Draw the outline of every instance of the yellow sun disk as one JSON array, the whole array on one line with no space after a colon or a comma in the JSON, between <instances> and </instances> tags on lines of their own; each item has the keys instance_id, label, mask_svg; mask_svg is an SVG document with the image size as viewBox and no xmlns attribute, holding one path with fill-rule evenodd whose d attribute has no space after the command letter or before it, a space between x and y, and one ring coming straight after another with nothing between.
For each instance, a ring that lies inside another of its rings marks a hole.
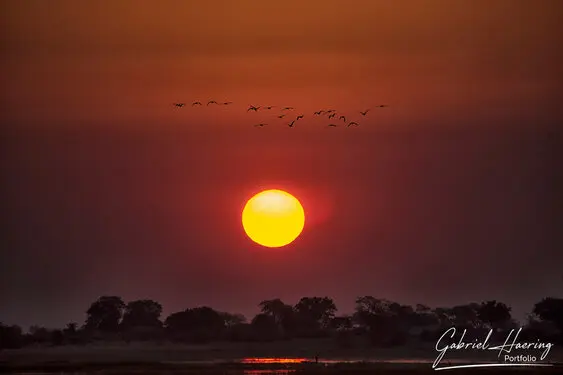
<instances>
[{"instance_id":1,"label":"yellow sun disk","mask_svg":"<svg viewBox=\"0 0 563 375\"><path fill-rule=\"evenodd\" d=\"M267 247L280 247L289 244L298 237L304 227L304 211L301 205L297 199L288 193L278 190L267 190L256 195L247 202L242 214L243 227L248 236L255 242Z\"/></svg>"}]
</instances>

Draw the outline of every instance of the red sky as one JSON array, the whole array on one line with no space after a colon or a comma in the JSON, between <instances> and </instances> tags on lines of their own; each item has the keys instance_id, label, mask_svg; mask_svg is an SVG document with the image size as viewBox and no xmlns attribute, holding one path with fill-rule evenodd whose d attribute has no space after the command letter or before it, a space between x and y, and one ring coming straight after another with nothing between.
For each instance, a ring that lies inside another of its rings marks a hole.
<instances>
[{"instance_id":1,"label":"red sky","mask_svg":"<svg viewBox=\"0 0 563 375\"><path fill-rule=\"evenodd\" d=\"M560 206L554 203L561 184L556 162L560 147L561 103L563 69L561 16L563 8L559 1L333 1L116 1L2 1L2 153L2 210L8 219L0 259L0 320L28 325L34 323L55 325L81 319L87 303L104 293L116 293L127 299L150 297L162 302L167 312L201 304L251 314L259 300L278 296L292 302L309 293L333 296L344 311L351 309L355 295L368 294L411 303L448 304L490 298L504 300L522 312L546 294L561 293L561 274L556 265L561 258ZM286 188L304 202L308 220L302 237L284 251L268 252L251 245L241 231L240 212L245 199L263 187ZM245 112L248 104L294 106L300 114L330 107L359 120L358 111L383 102L391 107L373 111L358 129L327 129L324 122L306 117L298 128L276 127L256 129L251 124L276 120L272 114ZM174 109L172 102L212 99L235 102L231 107Z\"/></svg>"}]
</instances>

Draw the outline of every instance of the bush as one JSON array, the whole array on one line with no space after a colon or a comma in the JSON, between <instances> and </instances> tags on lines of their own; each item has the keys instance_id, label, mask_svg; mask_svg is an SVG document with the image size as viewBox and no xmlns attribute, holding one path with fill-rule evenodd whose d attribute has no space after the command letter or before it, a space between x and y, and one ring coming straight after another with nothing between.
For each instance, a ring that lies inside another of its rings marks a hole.
<instances>
[{"instance_id":1,"label":"bush","mask_svg":"<svg viewBox=\"0 0 563 375\"><path fill-rule=\"evenodd\" d=\"M15 325L11 326L0 324L0 349L17 349L22 347L24 343L22 331L20 327Z\"/></svg>"}]
</instances>

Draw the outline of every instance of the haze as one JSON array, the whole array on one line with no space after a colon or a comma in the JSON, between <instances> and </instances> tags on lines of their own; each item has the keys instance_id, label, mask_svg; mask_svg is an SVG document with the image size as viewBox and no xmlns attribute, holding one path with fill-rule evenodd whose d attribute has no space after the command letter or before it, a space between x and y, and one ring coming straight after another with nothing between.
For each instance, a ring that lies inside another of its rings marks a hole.
<instances>
[{"instance_id":1,"label":"haze","mask_svg":"<svg viewBox=\"0 0 563 375\"><path fill-rule=\"evenodd\" d=\"M170 312L203 304L251 316L260 300L278 297L293 303L305 295L331 295L341 310L352 309L354 297L367 294L408 303L449 304L499 298L524 313L542 296L562 294L561 198L561 103L563 68L562 5L559 1L516 2L512 1L243 1L25 1L2 1L2 180L3 244L0 251L0 316L5 323L59 326L71 320L81 322L88 304L102 294L121 295L124 299L155 298ZM262 188L284 188L301 200L308 215L304 235L284 251L272 252L251 244L242 231L240 215L245 200ZM302 128L253 128L259 117L245 111L248 105L291 105L303 113L330 107L352 114L378 103L390 104L354 129L327 129L305 118ZM173 109L172 102L214 99L235 102L230 108Z\"/></svg>"}]
</instances>

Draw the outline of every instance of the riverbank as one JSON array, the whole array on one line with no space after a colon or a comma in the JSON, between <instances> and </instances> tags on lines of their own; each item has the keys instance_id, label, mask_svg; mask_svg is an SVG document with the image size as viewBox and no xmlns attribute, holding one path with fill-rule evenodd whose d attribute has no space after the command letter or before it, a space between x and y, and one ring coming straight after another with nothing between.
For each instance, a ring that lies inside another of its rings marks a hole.
<instances>
[{"instance_id":1,"label":"riverbank","mask_svg":"<svg viewBox=\"0 0 563 375\"><path fill-rule=\"evenodd\" d=\"M212 373L228 371L238 372L284 370L315 372L338 371L351 372L379 369L430 369L438 354L434 345L429 343L392 348L362 347L341 348L323 340L291 340L293 341L262 343L216 343L205 345L190 345L171 343L104 343L81 346L31 347L0 352L0 370L35 372L47 369L51 372L86 372L101 369L117 369L123 374L134 372L180 373L185 372L207 372ZM444 356L441 365L468 363L498 362L498 355L496 351L453 351ZM549 353L546 362L563 363L563 351L555 346ZM541 353L529 353L539 358ZM317 355L319 363L314 363Z\"/></svg>"}]
</instances>

